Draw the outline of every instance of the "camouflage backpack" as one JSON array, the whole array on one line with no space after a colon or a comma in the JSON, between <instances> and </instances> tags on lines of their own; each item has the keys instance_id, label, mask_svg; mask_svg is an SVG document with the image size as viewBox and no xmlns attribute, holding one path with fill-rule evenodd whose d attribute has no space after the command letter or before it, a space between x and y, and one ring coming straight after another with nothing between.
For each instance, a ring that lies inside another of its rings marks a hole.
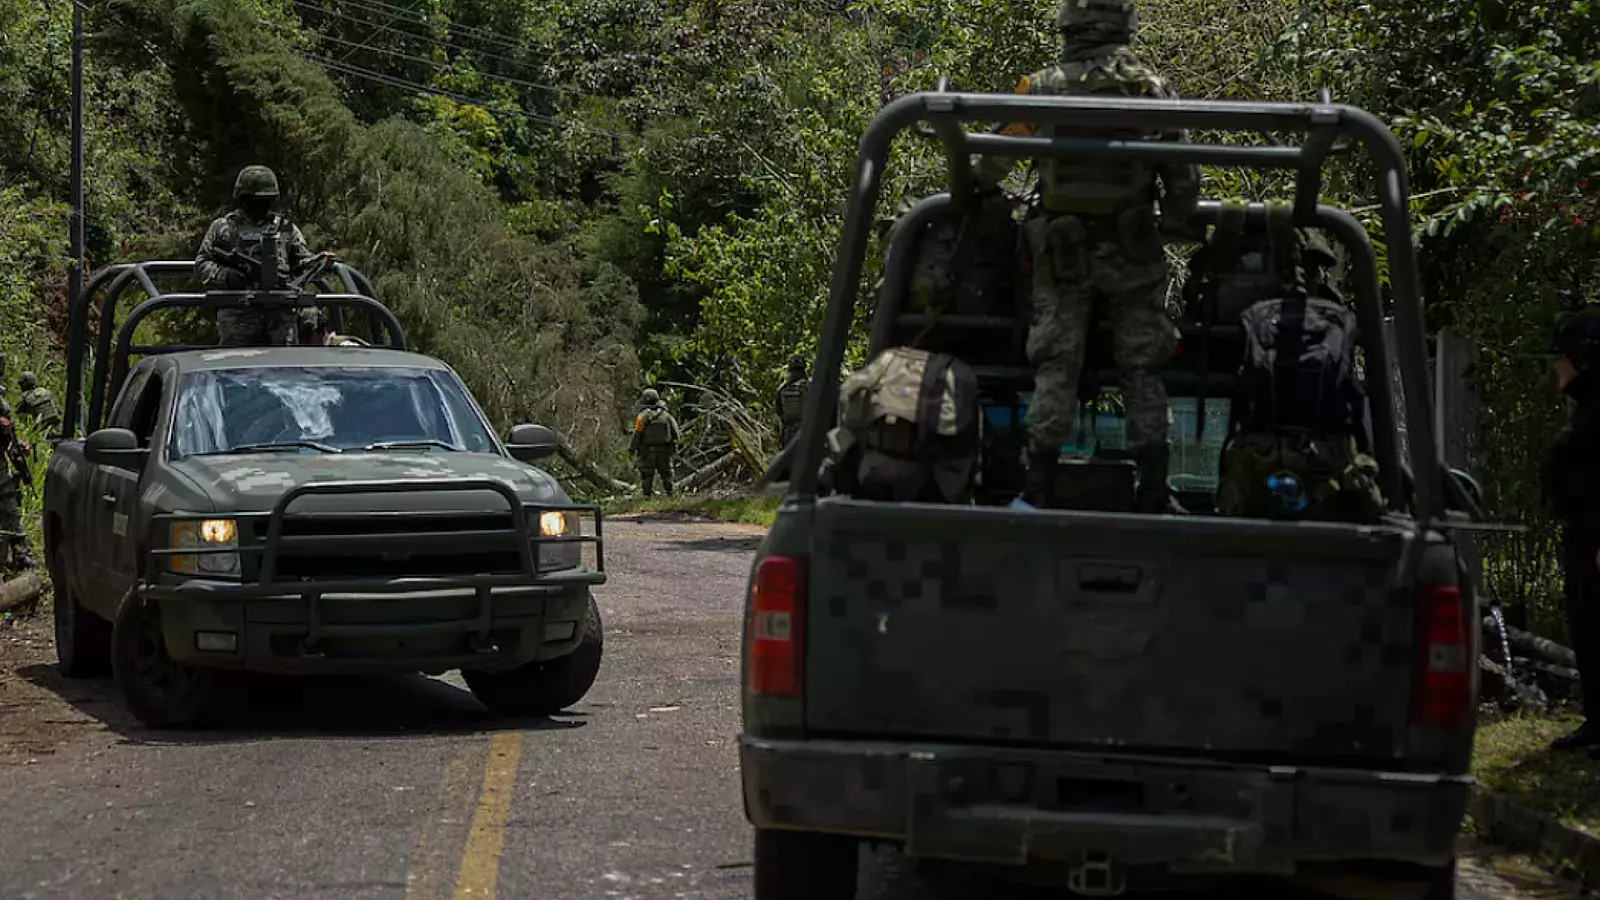
<instances>
[{"instance_id":1,"label":"camouflage backpack","mask_svg":"<svg viewBox=\"0 0 1600 900\"><path fill-rule=\"evenodd\" d=\"M980 439L976 376L968 365L954 357L900 346L886 350L864 368L845 379L840 395L840 425L828 434L828 453L821 476L825 489L857 498L887 501L965 503L972 497Z\"/></svg>"},{"instance_id":2,"label":"camouflage backpack","mask_svg":"<svg viewBox=\"0 0 1600 900\"><path fill-rule=\"evenodd\" d=\"M672 436L667 411L662 406L643 411L640 416L644 421L642 432L641 443L647 446L658 446L672 443Z\"/></svg>"}]
</instances>

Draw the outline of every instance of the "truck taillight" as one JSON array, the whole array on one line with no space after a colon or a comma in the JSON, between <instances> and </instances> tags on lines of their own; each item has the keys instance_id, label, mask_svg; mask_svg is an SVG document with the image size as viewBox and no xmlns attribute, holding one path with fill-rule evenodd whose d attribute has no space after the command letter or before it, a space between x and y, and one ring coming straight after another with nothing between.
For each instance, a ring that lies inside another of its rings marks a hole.
<instances>
[{"instance_id":1,"label":"truck taillight","mask_svg":"<svg viewBox=\"0 0 1600 900\"><path fill-rule=\"evenodd\" d=\"M751 617L746 674L749 690L754 694L777 697L796 697L800 694L803 621L803 560L784 556L769 556L758 565L751 600Z\"/></svg>"},{"instance_id":2,"label":"truck taillight","mask_svg":"<svg viewBox=\"0 0 1600 900\"><path fill-rule=\"evenodd\" d=\"M1458 586L1427 586L1419 593L1420 613L1419 650L1420 654L1420 681L1415 718L1418 725L1443 728L1462 727L1469 722L1472 711L1472 668L1475 664L1461 591Z\"/></svg>"}]
</instances>

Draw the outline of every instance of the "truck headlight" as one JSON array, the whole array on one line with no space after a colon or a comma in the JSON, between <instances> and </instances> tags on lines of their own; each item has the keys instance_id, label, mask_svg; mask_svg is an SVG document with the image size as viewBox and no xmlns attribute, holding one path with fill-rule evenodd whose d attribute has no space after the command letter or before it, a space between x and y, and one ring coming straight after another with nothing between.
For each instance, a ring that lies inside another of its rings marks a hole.
<instances>
[{"instance_id":1,"label":"truck headlight","mask_svg":"<svg viewBox=\"0 0 1600 900\"><path fill-rule=\"evenodd\" d=\"M575 542L547 543L536 539L537 562L540 572L577 567L581 562L581 545ZM547 511L540 514L539 521L540 536L544 538L555 538L576 536L582 532L577 517L558 511Z\"/></svg>"},{"instance_id":2,"label":"truck headlight","mask_svg":"<svg viewBox=\"0 0 1600 900\"><path fill-rule=\"evenodd\" d=\"M219 550L238 547L238 532L236 519L207 519L171 522L169 548L180 550ZM209 552L168 556L170 570L175 573L196 576L240 577L240 558L237 552Z\"/></svg>"}]
</instances>

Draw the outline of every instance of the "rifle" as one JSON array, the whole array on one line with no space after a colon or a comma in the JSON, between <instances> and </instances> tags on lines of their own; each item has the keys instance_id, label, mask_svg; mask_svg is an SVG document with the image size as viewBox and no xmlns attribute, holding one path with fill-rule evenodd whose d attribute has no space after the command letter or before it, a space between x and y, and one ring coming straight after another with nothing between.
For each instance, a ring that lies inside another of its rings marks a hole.
<instances>
[{"instance_id":1,"label":"rifle","mask_svg":"<svg viewBox=\"0 0 1600 900\"><path fill-rule=\"evenodd\" d=\"M32 486L33 478L29 464L30 449L16 436L12 420L8 417L0 417L0 440L5 441L4 452L6 464L12 471L17 479L25 485Z\"/></svg>"}]
</instances>

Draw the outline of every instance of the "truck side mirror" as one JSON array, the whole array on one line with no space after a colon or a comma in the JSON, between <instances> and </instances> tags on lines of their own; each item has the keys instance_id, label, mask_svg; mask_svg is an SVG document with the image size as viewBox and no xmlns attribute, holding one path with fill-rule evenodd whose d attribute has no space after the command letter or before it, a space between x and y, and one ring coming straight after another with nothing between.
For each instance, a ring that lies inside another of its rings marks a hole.
<instances>
[{"instance_id":1,"label":"truck side mirror","mask_svg":"<svg viewBox=\"0 0 1600 900\"><path fill-rule=\"evenodd\" d=\"M91 433L85 441L84 456L92 464L109 466L134 472L142 471L149 453L148 449L139 447L137 438L131 430L124 428L104 428Z\"/></svg>"},{"instance_id":2,"label":"truck side mirror","mask_svg":"<svg viewBox=\"0 0 1600 900\"><path fill-rule=\"evenodd\" d=\"M558 440L554 432L545 426L534 424L521 424L513 427L506 442L506 449L513 458L529 463L546 458L557 452Z\"/></svg>"}]
</instances>

